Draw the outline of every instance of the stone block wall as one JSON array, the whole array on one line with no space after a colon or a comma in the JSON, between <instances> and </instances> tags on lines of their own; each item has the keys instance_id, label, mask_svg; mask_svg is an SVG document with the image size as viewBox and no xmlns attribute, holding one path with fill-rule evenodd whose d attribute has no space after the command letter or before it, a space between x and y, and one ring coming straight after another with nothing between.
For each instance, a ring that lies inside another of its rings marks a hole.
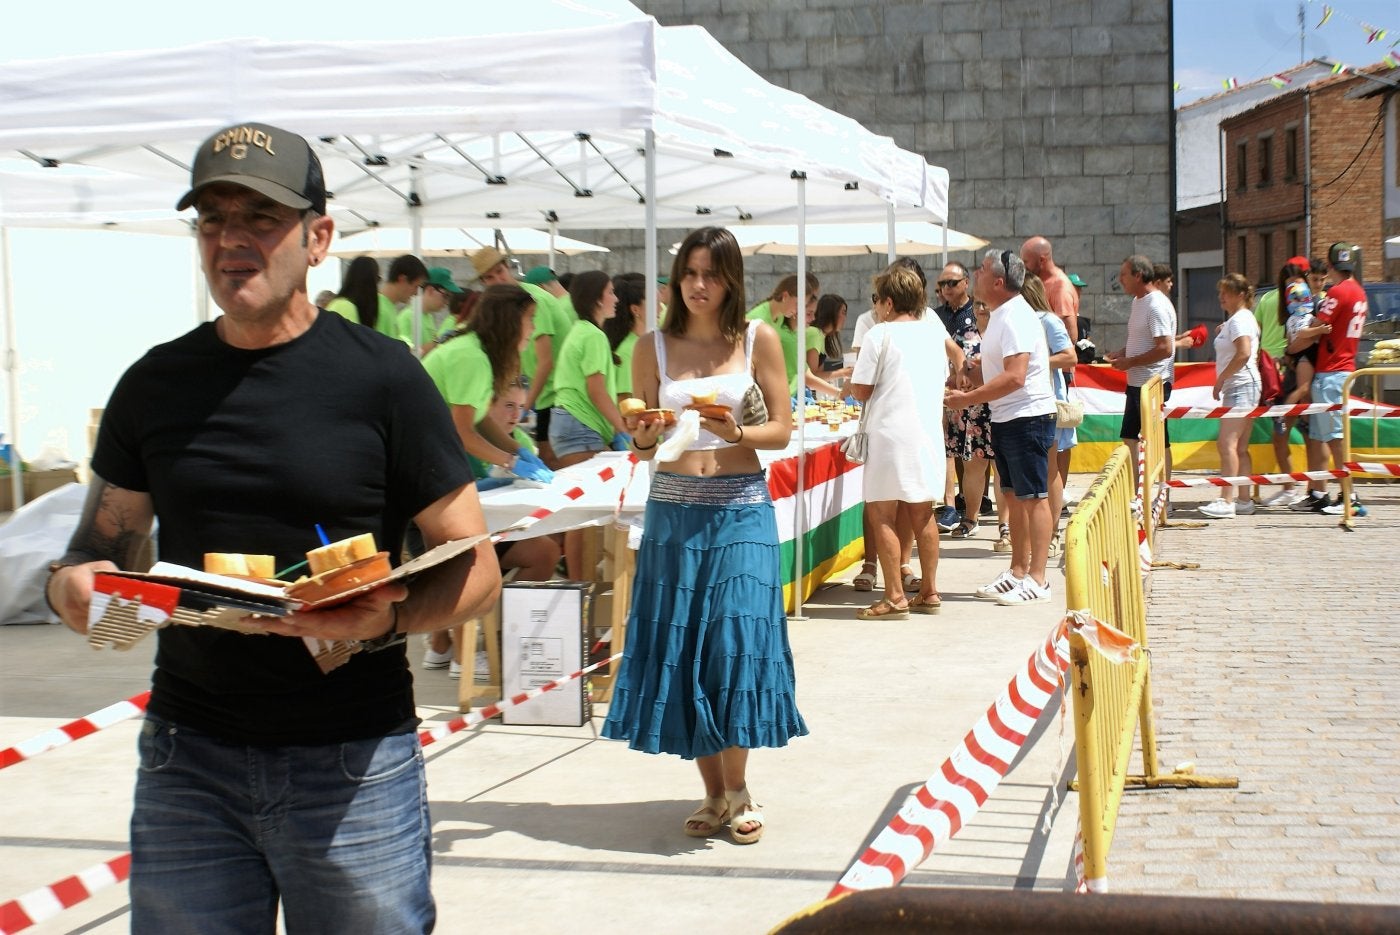
<instances>
[{"instance_id":1,"label":"stone block wall","mask_svg":"<svg viewBox=\"0 0 1400 935\"><path fill-rule=\"evenodd\" d=\"M950 225L1012 250L1034 234L1051 237L1058 263L1087 280L1083 313L1093 317L1099 346L1120 343L1128 306L1116 280L1122 258L1135 252L1170 261L1172 108L1170 0L890 0L877 4L850 0L635 0L664 25L699 24L763 77L850 116L950 172ZM882 256L811 261L825 291L838 291L852 301L852 316L864 306L871 274L883 266ZM577 236L606 244L618 251L604 261L610 271L641 268L640 232L579 232ZM791 258L755 258L748 266L751 301L763 297L778 277L796 266ZM600 265L586 256L565 264L573 269ZM680 239L683 232L662 232L664 247ZM938 260L921 256L932 280Z\"/></svg>"}]
</instances>

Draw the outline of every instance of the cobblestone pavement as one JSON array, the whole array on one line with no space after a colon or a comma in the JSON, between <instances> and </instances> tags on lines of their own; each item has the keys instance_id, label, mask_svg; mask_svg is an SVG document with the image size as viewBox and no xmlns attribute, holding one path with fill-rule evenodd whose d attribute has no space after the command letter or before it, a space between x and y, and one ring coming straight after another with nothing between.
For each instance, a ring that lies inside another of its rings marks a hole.
<instances>
[{"instance_id":1,"label":"cobblestone pavement","mask_svg":"<svg viewBox=\"0 0 1400 935\"><path fill-rule=\"evenodd\" d=\"M1194 761L1200 775L1239 777L1239 789L1128 791L1109 856L1109 887L1118 892L1400 904L1400 606L1396 554L1400 544L1400 486L1361 488L1371 513L1350 534L1338 529L1337 518L1272 510L1196 528L1164 528L1158 543L1158 558L1200 562L1200 570L1155 570L1148 612L1160 770L1167 773L1181 761ZM1182 500L1172 521L1204 520L1191 504Z\"/></svg>"}]
</instances>

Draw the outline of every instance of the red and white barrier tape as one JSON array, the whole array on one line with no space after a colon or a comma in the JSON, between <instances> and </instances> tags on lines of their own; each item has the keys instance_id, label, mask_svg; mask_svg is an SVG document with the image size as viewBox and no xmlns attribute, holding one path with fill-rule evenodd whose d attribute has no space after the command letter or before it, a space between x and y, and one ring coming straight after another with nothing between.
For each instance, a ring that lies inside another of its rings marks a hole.
<instances>
[{"instance_id":1,"label":"red and white barrier tape","mask_svg":"<svg viewBox=\"0 0 1400 935\"><path fill-rule=\"evenodd\" d=\"M462 730L476 726L499 715L504 710L518 706L597 670L621 658L624 654L620 651L605 659L523 693L518 694L461 717L454 718L444 724L418 732L421 746L427 746Z\"/></svg>"},{"instance_id":2,"label":"red and white barrier tape","mask_svg":"<svg viewBox=\"0 0 1400 935\"><path fill-rule=\"evenodd\" d=\"M1167 482L1171 488L1185 488L1205 486L1230 487L1251 484L1268 485L1290 483L1295 481L1328 480L1349 476L1351 472L1344 470L1327 470L1319 471L1250 475L1175 478Z\"/></svg>"},{"instance_id":3,"label":"red and white barrier tape","mask_svg":"<svg viewBox=\"0 0 1400 935\"><path fill-rule=\"evenodd\" d=\"M0 935L10 935L54 916L63 910L87 899L103 888L124 881L129 876L131 855L127 853L49 886L40 888L0 905ZM439 726L419 732L420 745L426 746L464 729L475 726L498 715L506 709L518 706L580 678L621 658L624 654L620 652L610 657L540 686Z\"/></svg>"},{"instance_id":4,"label":"red and white barrier tape","mask_svg":"<svg viewBox=\"0 0 1400 935\"><path fill-rule=\"evenodd\" d=\"M1130 660L1137 646L1128 636L1080 611L1071 611L1059 622L990 707L933 775L917 790L828 894L828 899L854 891L896 886L941 843L951 838L974 817L999 784L1057 688L1061 688L1069 660L1068 634L1073 628L1109 659L1120 662Z\"/></svg>"},{"instance_id":5,"label":"red and white barrier tape","mask_svg":"<svg viewBox=\"0 0 1400 935\"><path fill-rule=\"evenodd\" d=\"M1400 476L1400 463L1345 462L1343 466L1346 470L1355 473L1362 473L1382 475Z\"/></svg>"},{"instance_id":6,"label":"red and white barrier tape","mask_svg":"<svg viewBox=\"0 0 1400 935\"><path fill-rule=\"evenodd\" d=\"M1347 416L1372 416L1382 418L1400 418L1400 407L1381 407L1373 404L1344 406L1340 403L1309 403L1304 404L1245 407L1183 407L1163 408L1164 418L1221 419L1269 417L1285 418L1345 410Z\"/></svg>"},{"instance_id":7,"label":"red and white barrier tape","mask_svg":"<svg viewBox=\"0 0 1400 935\"><path fill-rule=\"evenodd\" d=\"M51 918L94 895L98 891L126 880L130 873L131 855L128 853L94 866L50 886L37 889L0 905L0 935L11 935Z\"/></svg>"},{"instance_id":8,"label":"red and white barrier tape","mask_svg":"<svg viewBox=\"0 0 1400 935\"><path fill-rule=\"evenodd\" d=\"M623 496L631 476L635 471L638 460L634 454L629 453L626 461L632 469L626 477L612 464L607 465L574 486L556 492L549 488L542 489L541 493L550 495L546 505L537 507L517 524L492 536L492 542L513 541L526 537L521 534L529 528L571 504L581 499L591 490L607 492L614 484L621 482Z\"/></svg>"},{"instance_id":9,"label":"red and white barrier tape","mask_svg":"<svg viewBox=\"0 0 1400 935\"><path fill-rule=\"evenodd\" d=\"M14 746L0 750L0 769L4 768L64 745L141 714L145 711L151 693L147 691L56 728L48 730Z\"/></svg>"}]
</instances>

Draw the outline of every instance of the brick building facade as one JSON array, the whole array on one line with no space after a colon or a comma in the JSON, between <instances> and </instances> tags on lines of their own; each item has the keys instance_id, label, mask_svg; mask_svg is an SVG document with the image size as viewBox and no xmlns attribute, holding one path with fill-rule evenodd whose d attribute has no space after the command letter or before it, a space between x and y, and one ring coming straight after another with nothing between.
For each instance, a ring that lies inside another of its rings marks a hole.
<instances>
[{"instance_id":1,"label":"brick building facade","mask_svg":"<svg viewBox=\"0 0 1400 935\"><path fill-rule=\"evenodd\" d=\"M1324 256L1330 243L1347 240L1362 245L1365 281L1396 278L1395 261L1386 262L1383 242L1396 218L1387 219L1387 190L1396 187L1394 118L1395 94L1357 74L1326 78L1275 98L1220 123L1225 136L1226 193L1224 233L1225 269L1241 272L1255 284L1273 283L1283 262L1293 255Z\"/></svg>"}]
</instances>

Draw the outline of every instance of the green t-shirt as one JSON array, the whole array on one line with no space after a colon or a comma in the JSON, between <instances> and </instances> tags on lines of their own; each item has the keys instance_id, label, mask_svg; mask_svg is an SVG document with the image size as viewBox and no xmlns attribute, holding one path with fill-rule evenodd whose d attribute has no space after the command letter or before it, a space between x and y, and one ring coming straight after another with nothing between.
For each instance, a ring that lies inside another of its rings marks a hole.
<instances>
[{"instance_id":1,"label":"green t-shirt","mask_svg":"<svg viewBox=\"0 0 1400 935\"><path fill-rule=\"evenodd\" d=\"M536 340L542 336L549 336L556 368L563 343L573 326L578 320L572 309L571 303L565 304L567 297L559 300L540 287L524 282L518 284L528 292L535 301L534 328L531 339L521 353L521 370L533 381L538 363L535 347ZM538 410L546 409L555 404L554 378L552 372L550 377L540 389L534 407Z\"/></svg>"},{"instance_id":2,"label":"green t-shirt","mask_svg":"<svg viewBox=\"0 0 1400 935\"><path fill-rule=\"evenodd\" d=\"M756 306L746 314L746 319L764 321L781 330L781 324L784 318L781 314L772 310L770 301L766 300Z\"/></svg>"},{"instance_id":3,"label":"green t-shirt","mask_svg":"<svg viewBox=\"0 0 1400 935\"><path fill-rule=\"evenodd\" d=\"M796 395L799 391L797 356L797 336L795 331L782 324L776 328L783 350L789 385L789 395ZM806 331L806 351L816 350L819 354L824 345L824 339L819 329L809 324Z\"/></svg>"},{"instance_id":4,"label":"green t-shirt","mask_svg":"<svg viewBox=\"0 0 1400 935\"><path fill-rule=\"evenodd\" d=\"M437 313L422 312L421 343L430 343L446 331L455 325L455 321L445 307ZM397 312L396 320L399 338L413 345L413 310L411 305Z\"/></svg>"},{"instance_id":5,"label":"green t-shirt","mask_svg":"<svg viewBox=\"0 0 1400 935\"><path fill-rule=\"evenodd\" d=\"M398 311L390 300L381 293L378 297L378 311L375 330L389 337L400 338L398 324ZM356 324L361 324L358 311L352 301L344 297L336 297L325 305L326 310L336 313Z\"/></svg>"},{"instance_id":6,"label":"green t-shirt","mask_svg":"<svg viewBox=\"0 0 1400 935\"><path fill-rule=\"evenodd\" d=\"M1261 329L1260 346L1277 360L1282 358L1287 345L1287 338L1285 326L1279 322L1278 315L1279 290L1274 290L1261 297L1252 311Z\"/></svg>"},{"instance_id":7,"label":"green t-shirt","mask_svg":"<svg viewBox=\"0 0 1400 935\"><path fill-rule=\"evenodd\" d=\"M487 415L493 396L494 377L490 361L483 349L478 335L470 333L458 337L436 348L422 359L423 366L449 405L468 406L474 408L474 422L478 423Z\"/></svg>"},{"instance_id":8,"label":"green t-shirt","mask_svg":"<svg viewBox=\"0 0 1400 935\"><path fill-rule=\"evenodd\" d=\"M616 367L615 387L618 395L632 395L632 359L638 335L634 332L625 336L616 349L616 354L620 362Z\"/></svg>"},{"instance_id":9,"label":"green t-shirt","mask_svg":"<svg viewBox=\"0 0 1400 935\"><path fill-rule=\"evenodd\" d=\"M593 402L587 390L587 377L601 373L605 380L605 391L610 398L616 399L615 372L611 350L607 337L596 325L581 322L579 326L573 329L565 340L554 369L555 406L563 408L586 426L598 433L606 444L611 441L615 430Z\"/></svg>"}]
</instances>

